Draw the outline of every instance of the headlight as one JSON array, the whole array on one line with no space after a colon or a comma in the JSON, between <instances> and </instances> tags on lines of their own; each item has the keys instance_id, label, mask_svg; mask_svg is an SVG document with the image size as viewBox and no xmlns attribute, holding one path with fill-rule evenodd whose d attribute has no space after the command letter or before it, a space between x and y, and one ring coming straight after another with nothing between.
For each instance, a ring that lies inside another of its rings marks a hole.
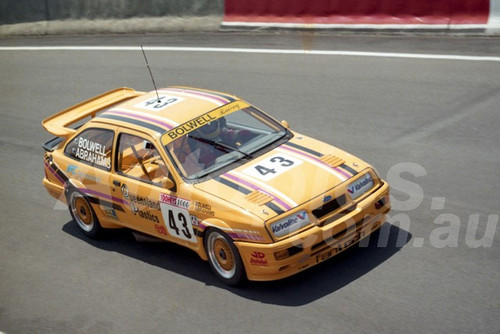
<instances>
[{"instance_id":1,"label":"headlight","mask_svg":"<svg viewBox=\"0 0 500 334\"><path fill-rule=\"evenodd\" d=\"M271 230L275 237L279 238L292 233L310 224L310 220L305 210L301 210L301 211L282 219L275 222L269 225Z\"/></svg>"},{"instance_id":2,"label":"headlight","mask_svg":"<svg viewBox=\"0 0 500 334\"><path fill-rule=\"evenodd\" d=\"M363 195L364 194L373 187L374 183L373 179L370 173L366 173L366 174L359 178L353 182L347 187L347 191L353 200Z\"/></svg>"}]
</instances>

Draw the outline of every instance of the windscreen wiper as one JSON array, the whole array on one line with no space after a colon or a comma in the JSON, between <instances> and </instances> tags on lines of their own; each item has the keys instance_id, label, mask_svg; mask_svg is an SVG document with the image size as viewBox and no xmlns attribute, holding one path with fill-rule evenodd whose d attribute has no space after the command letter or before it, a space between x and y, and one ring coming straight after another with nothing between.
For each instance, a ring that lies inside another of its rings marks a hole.
<instances>
[{"instance_id":1,"label":"windscreen wiper","mask_svg":"<svg viewBox=\"0 0 500 334\"><path fill-rule=\"evenodd\" d=\"M194 139L201 142L211 145L215 147L219 147L225 149L229 151L235 151L245 156L245 158L253 159L252 155L249 154L235 147L222 142L220 142L213 140L195 136L190 136L190 138Z\"/></svg>"}]
</instances>

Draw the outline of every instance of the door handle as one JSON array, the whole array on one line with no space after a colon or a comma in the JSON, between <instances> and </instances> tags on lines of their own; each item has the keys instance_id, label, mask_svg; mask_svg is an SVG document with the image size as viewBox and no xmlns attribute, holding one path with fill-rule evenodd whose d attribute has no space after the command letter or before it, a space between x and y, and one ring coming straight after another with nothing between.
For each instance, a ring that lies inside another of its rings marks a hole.
<instances>
[{"instance_id":1,"label":"door handle","mask_svg":"<svg viewBox=\"0 0 500 334\"><path fill-rule=\"evenodd\" d=\"M116 180L113 180L113 185L119 187L121 185L120 181Z\"/></svg>"}]
</instances>

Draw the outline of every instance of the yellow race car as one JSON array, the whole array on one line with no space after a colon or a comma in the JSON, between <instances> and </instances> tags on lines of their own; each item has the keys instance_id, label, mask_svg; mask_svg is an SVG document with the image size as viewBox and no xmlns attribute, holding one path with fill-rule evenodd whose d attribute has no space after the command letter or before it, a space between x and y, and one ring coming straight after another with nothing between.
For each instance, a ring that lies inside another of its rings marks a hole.
<instances>
[{"instance_id":1,"label":"yellow race car","mask_svg":"<svg viewBox=\"0 0 500 334\"><path fill-rule=\"evenodd\" d=\"M209 263L215 274L227 284L234 285L246 278L257 281L282 279L311 267L345 250L378 229L385 220L390 207L388 186L367 163L337 148L292 131L284 120L280 123L250 104L234 96L223 93L186 87L170 87L147 93L127 88L119 88L85 101L45 119L42 124L45 129L57 137L44 144L45 175L43 183L50 195L66 203L73 219L81 231L89 237L98 237L104 229L124 227L190 248Z\"/></svg>"}]
</instances>

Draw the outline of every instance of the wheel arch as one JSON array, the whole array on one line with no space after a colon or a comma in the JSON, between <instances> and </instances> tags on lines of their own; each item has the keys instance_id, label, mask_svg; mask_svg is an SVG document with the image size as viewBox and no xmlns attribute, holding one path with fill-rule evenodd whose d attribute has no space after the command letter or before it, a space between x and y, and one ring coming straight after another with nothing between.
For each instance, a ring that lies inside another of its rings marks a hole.
<instances>
[{"instance_id":1,"label":"wheel arch","mask_svg":"<svg viewBox=\"0 0 500 334\"><path fill-rule=\"evenodd\" d=\"M237 285L247 278L246 273L246 266L242 258L239 250L235 243L233 238L227 228L221 229L220 226L211 226L205 229L203 241L203 248L210 266L216 274L225 284L232 285ZM229 274L230 276L225 276Z\"/></svg>"},{"instance_id":2,"label":"wheel arch","mask_svg":"<svg viewBox=\"0 0 500 334\"><path fill-rule=\"evenodd\" d=\"M73 191L77 191L81 193L89 202L100 224L103 228L112 229L121 228L124 226L114 223L107 218L102 211L101 207L99 204L99 199L88 195L89 190L81 181L74 179L69 179L64 186L64 199L66 200L66 204L69 205L68 199L68 195Z\"/></svg>"},{"instance_id":3,"label":"wheel arch","mask_svg":"<svg viewBox=\"0 0 500 334\"><path fill-rule=\"evenodd\" d=\"M203 260L208 261L208 257L205 244L205 240L207 233L208 229L215 229L219 230L223 232L227 235L234 241L230 234L233 230L227 223L222 220L215 218L210 218L201 222L200 225L201 229L199 230L199 234L202 240L202 247L200 247L198 254Z\"/></svg>"}]
</instances>

